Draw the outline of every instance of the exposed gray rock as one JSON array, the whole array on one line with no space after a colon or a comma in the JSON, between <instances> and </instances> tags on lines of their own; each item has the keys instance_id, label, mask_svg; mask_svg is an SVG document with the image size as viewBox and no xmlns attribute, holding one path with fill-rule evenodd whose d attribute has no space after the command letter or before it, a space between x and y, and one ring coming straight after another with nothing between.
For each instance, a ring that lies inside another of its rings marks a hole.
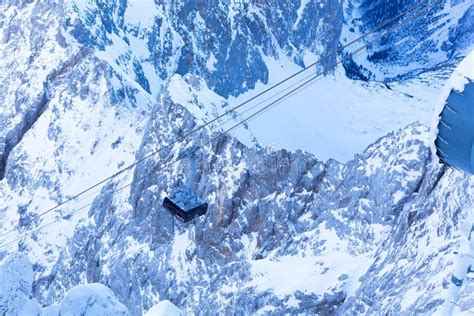
<instances>
[{"instance_id":1,"label":"exposed gray rock","mask_svg":"<svg viewBox=\"0 0 474 316\"><path fill-rule=\"evenodd\" d=\"M119 209L126 206L117 202L114 191L123 184L111 183L103 189L90 211L91 220L80 226L56 269L55 279L44 288L49 288L49 300L76 284L80 275L90 282L103 282L112 288L133 313L137 314L151 307L156 299L167 299L184 309L201 313L219 312L251 314L256 312L332 314L359 297L349 298L343 288L351 280L344 269L336 269L336 283L322 294L301 291L285 296L278 295L271 289L261 290L254 271L259 262L277 262L290 256L323 255L335 241L343 244L344 251L355 257L385 251L391 240L394 244L390 248L398 256L401 248L406 247L406 237L399 230L414 202L422 195L436 198L438 181L432 184L430 174L444 172L430 165L430 151L426 144L428 130L421 125L415 124L382 138L345 166L335 161L321 162L304 152L271 151L246 148L231 136L203 131L189 139L189 145L205 145L199 152L195 191L210 203L207 215L187 224L183 224L162 207L162 198L174 187L186 182L186 161L168 167L165 162L176 159L180 146L164 149L135 168L126 218L121 218ZM194 120L186 110L175 104L165 95L153 111L154 117L149 124L137 160L195 128ZM380 254L361 281L372 289L378 288L380 276L371 276L377 269ZM324 229L334 231L334 241L324 234ZM335 268L327 267L320 274L330 273ZM431 311L442 301L424 308ZM248 240L255 240L255 247L249 248ZM129 194L118 193L122 202ZM291 304L291 295L299 304ZM386 233L382 233L378 227L385 227ZM423 217L416 221L423 224ZM446 177L440 174L435 179Z\"/></svg>"}]
</instances>

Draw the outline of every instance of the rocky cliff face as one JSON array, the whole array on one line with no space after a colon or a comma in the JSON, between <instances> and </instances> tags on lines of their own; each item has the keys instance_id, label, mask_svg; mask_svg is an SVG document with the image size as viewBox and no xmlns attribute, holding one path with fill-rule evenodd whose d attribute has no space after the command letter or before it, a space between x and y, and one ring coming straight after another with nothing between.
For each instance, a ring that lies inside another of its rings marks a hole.
<instances>
[{"instance_id":1,"label":"rocky cliff face","mask_svg":"<svg viewBox=\"0 0 474 316\"><path fill-rule=\"evenodd\" d=\"M33 289L19 288L18 300L36 298L42 306L58 304L77 284L99 282L109 287L134 316L146 311L160 301L169 300L188 312L267 313L379 313L393 310L431 312L439 308L452 261L451 253L460 237L456 232L468 206L474 180L432 162L427 128L416 123L382 138L345 165L333 160L322 162L309 153L279 149L249 148L230 135L220 135L220 128L202 130L182 143L172 146L76 200L50 211L53 206L178 138L200 123L192 114L206 100L203 94L194 95L194 104L178 103L173 78L185 78L194 92L197 84L224 97L237 95L268 79L268 58L286 57L301 65L343 43L349 17L348 2L328 1L284 4L254 1L247 3L221 1L213 3L188 1L170 4L150 4L145 9L133 1L3 1L0 5L0 82L0 179L0 259L12 252L24 252L33 263ZM187 181L187 161L169 165L183 146L203 145L198 154L198 170L194 190L211 204L207 215L187 224L180 223L161 206L162 200L173 188ZM461 1L458 17L439 29L463 39L457 48L446 46L446 54L457 55L469 42L469 5ZM365 21L381 10L363 4L350 14L363 14L361 31L377 21ZM22 302L9 300L12 314ZM469 308L469 287L461 302ZM376 64L385 68L388 57ZM392 67L403 62L393 58ZM395 11L400 11L404 4L397 4ZM447 4L436 12L442 15Z\"/></svg>"},{"instance_id":2,"label":"rocky cliff face","mask_svg":"<svg viewBox=\"0 0 474 316\"><path fill-rule=\"evenodd\" d=\"M145 126L146 106L151 97L143 94L105 63L95 57L90 49L64 42L62 28L64 8L61 4L20 2L8 3L2 4L2 21L1 36L3 43L1 53L3 57L1 66L2 86L2 118L0 131L4 144L2 172L5 176L0 185L1 197L0 207L2 220L2 243L14 240L19 232L29 231L33 233L31 241L38 242L43 245L31 247L22 242L20 248L36 249L36 272L47 272L51 263L56 261L58 252L78 218L68 216L66 209L39 217L38 215L60 201L78 192L79 188L96 181L100 177L116 172L118 168L132 161L140 143L141 131ZM39 230L36 234L33 227L59 219L63 226L57 230ZM31 27L30 20L34 21L38 27ZM105 156L108 162L98 164ZM88 199L79 202L87 204Z\"/></svg>"},{"instance_id":3,"label":"rocky cliff face","mask_svg":"<svg viewBox=\"0 0 474 316\"><path fill-rule=\"evenodd\" d=\"M81 223L55 270L54 277L44 285L47 301L61 294L68 288L84 280L106 283L136 315L159 301L167 298L188 311L207 313L214 311L230 313L263 313L267 312L296 313L376 312L398 309L407 311L432 312L445 301L436 298L450 274L450 252L458 237L454 232L465 210L441 198L449 193L464 206L471 187L469 179L456 171L448 171L431 162L431 154L427 142L429 135L427 128L416 124L384 137L346 165L334 161L320 162L308 153L249 149L230 136L204 132L189 140L189 144L199 145L216 136L216 140L198 152L199 162L195 191L211 204L207 215L184 225L161 206L164 194L187 179L185 162L166 168L162 163L176 158L179 146L165 151L136 168L131 188L114 193L126 183L117 182L106 185L89 212L90 219ZM155 117L149 124L137 158L144 156L194 127L193 119L186 110L165 96L155 110ZM432 285L411 302L403 299L414 290L413 278L425 283L429 278ZM383 305L376 304L390 296L385 287L394 292L394 299ZM463 183L453 191L452 183ZM399 282L398 288L390 288L394 282Z\"/></svg>"},{"instance_id":4,"label":"rocky cliff face","mask_svg":"<svg viewBox=\"0 0 474 316\"><path fill-rule=\"evenodd\" d=\"M265 60L268 56L275 58L281 53L287 55L300 64L304 64L305 55L311 54L318 55L334 50L337 46L342 25L342 6L340 1L332 0L322 3L312 2L268 2L254 1L246 2L232 1L190 1L166 3L135 3L131 1L120 0L104 2L94 1L86 1L70 5L73 18L67 20L66 26L70 32L81 44L103 52L115 65L123 70L139 83L142 88L149 92L156 91L161 82L165 81L175 72L182 75L192 73L205 79L208 86L222 96L237 95L254 87L258 80L267 84L268 72ZM335 56L325 62L322 67L325 68L334 63Z\"/></svg>"},{"instance_id":5,"label":"rocky cliff face","mask_svg":"<svg viewBox=\"0 0 474 316\"><path fill-rule=\"evenodd\" d=\"M471 24L474 7L469 1L421 1L417 3L410 1L306 1L286 3L253 1L241 2L218 1L214 2L186 1L177 3L141 4L147 15L139 15L140 7L132 1L121 0L112 2L82 1L69 5L70 18L65 21L68 32L83 45L101 52L100 56L125 72L149 93L156 93L173 72L183 75L191 73L203 78L211 89L224 97L237 95L255 87L256 82L267 83L269 74L268 60L286 56L301 66L309 64L321 56L329 53L358 36L377 27L384 22L408 10L409 14L400 19L409 21L406 25L390 32L382 40L370 45L367 52L345 63L345 68L350 77L367 80L392 81L412 76L437 67L466 54L474 39ZM401 21L397 20L379 29L366 39L367 43L381 36ZM336 54L323 61L318 70L328 71L335 62ZM351 47L341 54L352 52Z\"/></svg>"},{"instance_id":6,"label":"rocky cliff face","mask_svg":"<svg viewBox=\"0 0 474 316\"><path fill-rule=\"evenodd\" d=\"M403 0L395 1L375 1L353 0L344 2L346 17L346 23L342 32L342 43L347 42L355 36L371 30L390 18L414 7L416 7L403 19L410 20L410 22L388 34L382 40L370 45L369 49L361 56L355 58L355 63L346 62L346 70L350 76L360 79L374 79L387 82L399 80L404 77L413 76L433 68L440 68L450 63L456 62L456 56L465 56L470 50L473 41L472 18L474 7L470 1L420 1L416 2ZM399 22L393 22L372 34L366 41L369 41L380 36ZM425 8L430 8L421 14Z\"/></svg>"}]
</instances>

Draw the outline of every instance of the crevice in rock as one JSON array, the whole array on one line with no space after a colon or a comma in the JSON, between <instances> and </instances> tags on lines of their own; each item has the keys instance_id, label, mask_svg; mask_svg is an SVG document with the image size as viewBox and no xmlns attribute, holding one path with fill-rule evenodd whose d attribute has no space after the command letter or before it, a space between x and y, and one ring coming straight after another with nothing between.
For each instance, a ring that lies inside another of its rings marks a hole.
<instances>
[{"instance_id":1,"label":"crevice in rock","mask_svg":"<svg viewBox=\"0 0 474 316\"><path fill-rule=\"evenodd\" d=\"M5 175L8 158L15 146L19 144L23 137L26 133L40 117L46 108L50 100L49 89L49 82L45 81L43 84L43 89L41 93L37 98L32 106L26 110L20 122L4 136L3 144L0 144L2 146L0 154L0 181L4 179Z\"/></svg>"},{"instance_id":2,"label":"crevice in rock","mask_svg":"<svg viewBox=\"0 0 474 316\"><path fill-rule=\"evenodd\" d=\"M43 83L43 89L34 102L22 115L21 121L6 133L0 141L0 181L4 180L9 155L15 147L20 143L24 136L32 127L45 111L51 98L51 83L57 78L65 74L70 69L76 65L89 53L87 49L80 49L78 53L64 63L57 69L52 70L48 75Z\"/></svg>"}]
</instances>

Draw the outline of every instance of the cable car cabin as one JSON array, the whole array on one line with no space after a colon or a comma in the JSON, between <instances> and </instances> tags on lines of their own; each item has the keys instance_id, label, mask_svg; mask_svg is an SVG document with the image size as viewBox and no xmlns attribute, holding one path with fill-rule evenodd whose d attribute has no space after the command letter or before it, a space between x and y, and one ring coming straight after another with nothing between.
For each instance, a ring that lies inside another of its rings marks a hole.
<instances>
[{"instance_id":1,"label":"cable car cabin","mask_svg":"<svg viewBox=\"0 0 474 316\"><path fill-rule=\"evenodd\" d=\"M184 149L179 153L178 158L181 159L189 158L189 168L188 172L189 174L188 183L186 188L176 188L167 198L166 196L163 202L163 206L169 210L172 213L184 221L187 222L206 213L208 208L208 204L196 196L192 189L195 181L196 169L196 157L195 153L198 147L192 146L192 147Z\"/></svg>"},{"instance_id":2,"label":"cable car cabin","mask_svg":"<svg viewBox=\"0 0 474 316\"><path fill-rule=\"evenodd\" d=\"M170 196L165 198L162 205L175 215L185 222L187 222L206 213L209 205L202 200L198 198L191 192L187 190L183 189L176 189Z\"/></svg>"},{"instance_id":3,"label":"cable car cabin","mask_svg":"<svg viewBox=\"0 0 474 316\"><path fill-rule=\"evenodd\" d=\"M438 132L435 143L437 154L441 161L446 164L474 175L474 82L471 81L466 84L462 92L452 90L447 99L444 108L441 113L438 125Z\"/></svg>"}]
</instances>

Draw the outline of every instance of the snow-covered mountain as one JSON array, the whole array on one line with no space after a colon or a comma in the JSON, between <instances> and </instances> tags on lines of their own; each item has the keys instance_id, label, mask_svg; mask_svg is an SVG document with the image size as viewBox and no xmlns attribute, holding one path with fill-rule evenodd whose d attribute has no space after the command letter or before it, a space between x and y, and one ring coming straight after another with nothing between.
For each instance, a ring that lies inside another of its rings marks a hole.
<instances>
[{"instance_id":1,"label":"snow-covered mountain","mask_svg":"<svg viewBox=\"0 0 474 316\"><path fill-rule=\"evenodd\" d=\"M12 1L0 2L0 243L1 313L16 315L24 307L32 314L65 313L91 299L106 307L95 314L180 312L169 301L188 313L267 313L376 314L397 311L408 314L431 313L441 308L457 242L460 219L465 217L474 189L473 178L439 166L430 152L430 132L427 128L440 88L455 64L473 47L472 1L444 1L364 54L344 60L343 67L333 71L331 66L352 51L350 47L324 61L316 70L329 74L294 99L290 99L232 134L219 135L243 116L237 112L165 150L57 209L52 207L151 153L326 54L409 6L407 1L275 1L186 1L161 3L157 1ZM207 215L189 224L180 223L161 206L162 200L173 188L187 180L187 161L168 165L184 146L200 145L195 191L211 205ZM474 307L469 283L460 297L461 308Z\"/></svg>"},{"instance_id":2,"label":"snow-covered mountain","mask_svg":"<svg viewBox=\"0 0 474 316\"><path fill-rule=\"evenodd\" d=\"M335 158L341 161L350 160L355 153L360 152L370 143L389 132L407 125L415 118L427 124L438 94L436 90L448 76L443 70L466 53L473 41L471 16L474 9L471 1L354 1L276 1L272 2L248 1L219 1L213 3L186 1L156 5L123 1L108 2L82 1L71 5L69 10L68 31L82 44L93 49L98 57L108 62L117 72L123 72L147 91L156 96L171 76L191 74L200 78L218 96L198 103L209 116L214 116L225 105L235 106L258 92L316 61L322 59L313 72L331 72L337 56L335 50L391 18L409 9L409 14L372 33L365 39L340 51L340 57L344 56L344 67L333 77L324 78L278 106L279 111L269 111L266 118L257 118L248 124L250 131L236 132L237 137L247 145L259 144L265 146L275 143L292 150L303 149L314 153L321 159ZM388 85L346 80L347 78L364 80L375 79ZM370 43L369 48L351 56L359 47ZM301 80L300 75L280 89ZM314 142L304 141L308 134L314 137ZM336 97L334 91L351 91ZM426 76L418 74L433 70L437 71ZM140 10L147 11L147 16L139 14ZM397 28L397 22L404 23ZM220 97L228 98L223 102Z\"/></svg>"},{"instance_id":3,"label":"snow-covered mountain","mask_svg":"<svg viewBox=\"0 0 474 316\"><path fill-rule=\"evenodd\" d=\"M374 78L388 82L423 72L434 67L438 67L443 64L456 62L456 56L467 54L473 41L473 20L474 8L471 1L394 1L384 0L378 1L353 0L344 2L347 23L343 27L342 44L367 31L376 27L389 18L415 6L412 17L428 6L433 7L408 24L391 32L384 39L373 44L363 54L354 58L355 63L346 62L346 69L349 76L361 79L367 79ZM385 27L367 38L368 42L385 31Z\"/></svg>"}]
</instances>

